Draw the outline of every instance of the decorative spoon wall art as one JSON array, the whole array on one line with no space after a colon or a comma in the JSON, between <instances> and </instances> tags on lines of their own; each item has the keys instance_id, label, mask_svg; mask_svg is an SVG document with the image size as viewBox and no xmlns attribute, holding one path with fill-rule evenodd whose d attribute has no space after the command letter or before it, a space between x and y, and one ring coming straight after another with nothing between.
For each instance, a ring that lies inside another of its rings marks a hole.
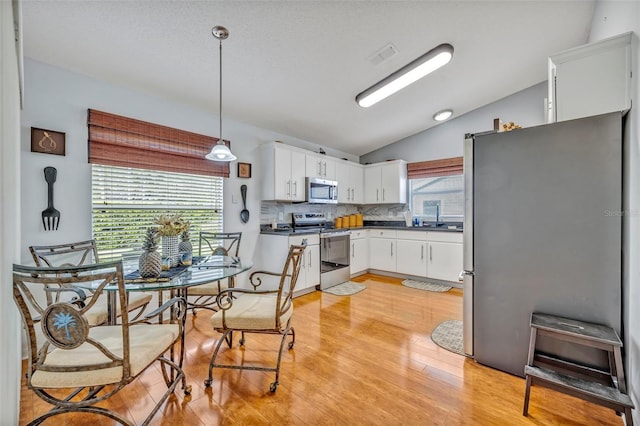
<instances>
[{"instance_id":1,"label":"decorative spoon wall art","mask_svg":"<svg viewBox=\"0 0 640 426\"><path fill-rule=\"evenodd\" d=\"M48 231L53 230L57 230L60 222L60 212L53 206L53 185L57 177L57 169L49 166L44 168L44 175L48 188L48 205L46 209L42 211L42 220L44 229Z\"/></svg>"}]
</instances>

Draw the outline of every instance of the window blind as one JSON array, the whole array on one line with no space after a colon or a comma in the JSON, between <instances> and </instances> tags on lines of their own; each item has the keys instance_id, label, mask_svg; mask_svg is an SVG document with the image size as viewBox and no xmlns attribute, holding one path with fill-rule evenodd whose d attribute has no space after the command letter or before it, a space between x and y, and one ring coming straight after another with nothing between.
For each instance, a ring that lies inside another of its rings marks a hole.
<instances>
[{"instance_id":1,"label":"window blind","mask_svg":"<svg viewBox=\"0 0 640 426\"><path fill-rule=\"evenodd\" d=\"M154 219L161 214L178 214L191 223L190 232L193 244L196 248L199 231L223 232L223 181L221 177L159 171L92 164L92 225L100 259L105 261L139 253L147 227L154 226Z\"/></svg>"},{"instance_id":2,"label":"window blind","mask_svg":"<svg viewBox=\"0 0 640 426\"><path fill-rule=\"evenodd\" d=\"M217 142L217 138L190 132L96 110L88 109L89 163L127 167L225 177L229 177L229 163L206 160L205 156Z\"/></svg>"},{"instance_id":3,"label":"window blind","mask_svg":"<svg viewBox=\"0 0 640 426\"><path fill-rule=\"evenodd\" d=\"M407 166L408 179L415 179L431 177L446 176L450 176L464 173L463 172L463 157L455 157L429 161L409 163Z\"/></svg>"}]
</instances>

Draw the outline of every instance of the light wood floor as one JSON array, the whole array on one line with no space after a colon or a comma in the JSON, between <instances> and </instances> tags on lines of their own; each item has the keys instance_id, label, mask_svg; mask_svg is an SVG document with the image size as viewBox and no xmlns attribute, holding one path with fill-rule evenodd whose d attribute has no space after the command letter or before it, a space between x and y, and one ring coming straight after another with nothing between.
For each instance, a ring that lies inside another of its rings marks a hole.
<instances>
[{"instance_id":1,"label":"light wood floor","mask_svg":"<svg viewBox=\"0 0 640 426\"><path fill-rule=\"evenodd\" d=\"M185 373L194 391L189 398L178 392L170 398L151 422L156 425L277 424L325 425L554 425L623 424L613 411L538 387L533 387L528 418L521 416L525 380L478 364L472 360L440 348L431 341L430 333L442 320L462 318L462 292L455 289L445 293L436 293L403 287L398 279L366 275L353 280L366 283L367 289L351 297L343 297L317 292L295 299L294 325L296 330L296 346L283 356L280 385L274 395L267 390L274 377L272 373L226 370L214 371L214 384L208 389L203 385L216 334L209 326L207 310L187 319L187 347ZM159 371L152 368L113 398L109 407L139 423L153 405L152 401L165 391ZM274 362L280 337L248 335L245 349L239 349L236 338L234 348L225 352L227 358L247 362ZM49 408L22 384L20 424L24 424ZM93 416L65 415L45 424L112 424L109 419Z\"/></svg>"}]
</instances>

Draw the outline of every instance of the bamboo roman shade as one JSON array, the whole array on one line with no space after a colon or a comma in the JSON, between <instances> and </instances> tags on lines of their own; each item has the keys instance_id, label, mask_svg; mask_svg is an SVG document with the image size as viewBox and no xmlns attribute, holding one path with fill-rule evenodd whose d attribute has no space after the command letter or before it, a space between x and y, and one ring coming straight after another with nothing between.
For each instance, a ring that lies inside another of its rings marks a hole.
<instances>
[{"instance_id":1,"label":"bamboo roman shade","mask_svg":"<svg viewBox=\"0 0 640 426\"><path fill-rule=\"evenodd\" d=\"M458 175L463 173L463 157L455 157L429 161L409 163L407 166L408 178L411 179L415 179L432 177Z\"/></svg>"},{"instance_id":2,"label":"bamboo roman shade","mask_svg":"<svg viewBox=\"0 0 640 426\"><path fill-rule=\"evenodd\" d=\"M229 177L229 163L216 162L205 159L205 156L217 142L217 138L168 127L91 109L88 109L89 151L89 163L143 169L224 177Z\"/></svg>"}]
</instances>

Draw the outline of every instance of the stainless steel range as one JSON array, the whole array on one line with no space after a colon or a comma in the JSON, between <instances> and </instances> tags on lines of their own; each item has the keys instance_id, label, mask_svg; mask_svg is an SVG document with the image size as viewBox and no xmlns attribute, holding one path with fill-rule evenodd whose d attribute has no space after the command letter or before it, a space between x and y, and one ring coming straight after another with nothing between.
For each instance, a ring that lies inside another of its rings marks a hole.
<instances>
[{"instance_id":1,"label":"stainless steel range","mask_svg":"<svg viewBox=\"0 0 640 426\"><path fill-rule=\"evenodd\" d=\"M294 231L308 230L312 231L317 229L320 233L320 250L321 272L319 289L322 290L350 280L350 231L344 230L333 229L323 213L292 213Z\"/></svg>"}]
</instances>

